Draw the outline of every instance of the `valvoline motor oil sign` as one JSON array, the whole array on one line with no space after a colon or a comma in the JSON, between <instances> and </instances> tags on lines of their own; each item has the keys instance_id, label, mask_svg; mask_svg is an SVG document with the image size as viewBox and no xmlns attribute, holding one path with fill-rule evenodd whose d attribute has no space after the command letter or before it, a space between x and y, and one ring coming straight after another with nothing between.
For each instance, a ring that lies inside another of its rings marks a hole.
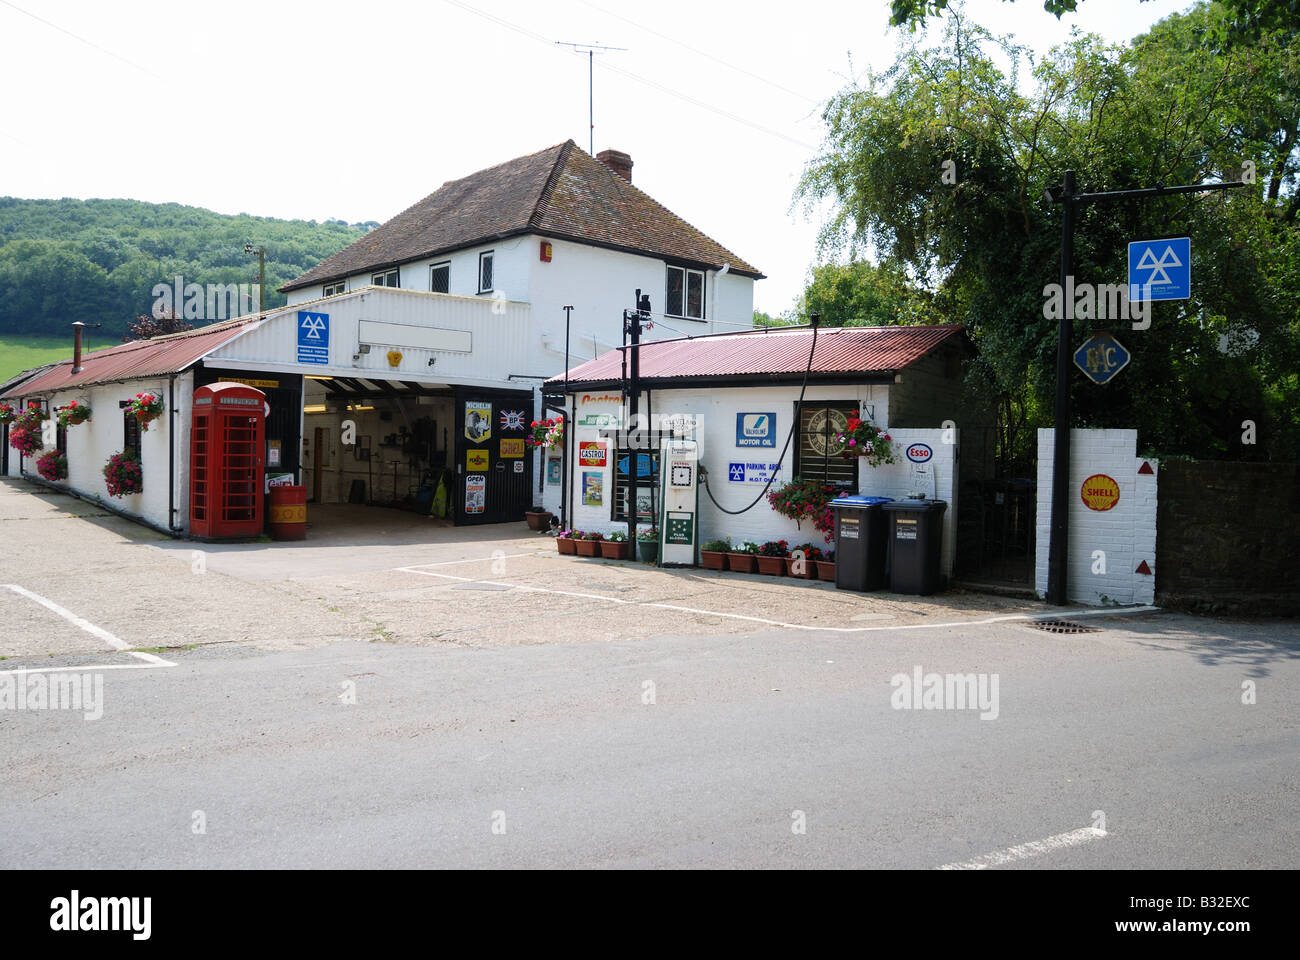
<instances>
[{"instance_id":1,"label":"valvoline motor oil sign","mask_svg":"<svg viewBox=\"0 0 1300 960\"><path fill-rule=\"evenodd\" d=\"M775 414L771 412L738 412L736 416L736 446L741 448L748 447L775 447Z\"/></svg>"}]
</instances>

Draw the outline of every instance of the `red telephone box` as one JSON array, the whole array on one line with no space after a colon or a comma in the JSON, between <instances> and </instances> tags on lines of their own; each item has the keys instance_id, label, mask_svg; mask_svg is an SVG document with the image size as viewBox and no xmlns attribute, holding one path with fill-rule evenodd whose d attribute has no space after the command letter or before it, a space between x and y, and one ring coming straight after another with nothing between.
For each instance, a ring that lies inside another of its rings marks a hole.
<instances>
[{"instance_id":1,"label":"red telephone box","mask_svg":"<svg viewBox=\"0 0 1300 960\"><path fill-rule=\"evenodd\" d=\"M190 495L190 533L199 538L233 538L258 536L263 529L264 471L265 393L255 388L234 382L219 382L198 388L194 393L191 434Z\"/></svg>"}]
</instances>

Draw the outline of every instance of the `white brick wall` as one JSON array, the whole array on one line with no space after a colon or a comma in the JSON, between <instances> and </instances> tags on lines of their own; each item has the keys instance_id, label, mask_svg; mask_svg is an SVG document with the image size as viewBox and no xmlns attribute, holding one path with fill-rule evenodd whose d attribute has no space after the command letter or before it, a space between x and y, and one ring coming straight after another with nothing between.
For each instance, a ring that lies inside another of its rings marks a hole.
<instances>
[{"instance_id":1,"label":"white brick wall","mask_svg":"<svg viewBox=\"0 0 1300 960\"><path fill-rule=\"evenodd\" d=\"M755 499L762 485L728 482L728 462L735 460L776 462L790 427L798 387L748 387L742 388L660 391L653 393L653 414L690 413L699 417L702 462L708 470L713 495L725 508L740 509ZM925 442L934 450L933 465L938 498L949 502L944 518L941 570L949 576L953 568L956 521L957 430L947 437L942 429L890 429L900 463L877 468L860 468L859 492L901 499L913 490L909 465L903 453L909 443ZM718 509L703 489L699 490L700 541L729 537L734 544L780 539L824 545L823 535L807 521L797 528L795 522L772 511L765 498L744 514L729 515ZM804 401L856 399L874 423L888 427L889 385L863 385L859 386L809 386ZM606 502L599 508L581 505L581 467L574 467L570 479L571 525L580 529L607 532L626 527L609 519L613 477L612 461L604 470ZM735 447L736 413L769 411L776 412L776 448L760 450ZM577 395L577 420L589 412L613 413L618 404L607 402L584 403L582 393ZM607 439L594 428L575 428L568 442ZM559 487L548 485L545 492L545 507L559 514ZM783 461L783 476L772 486L774 490L791 475L794 456L793 442Z\"/></svg>"},{"instance_id":2,"label":"white brick wall","mask_svg":"<svg viewBox=\"0 0 1300 960\"><path fill-rule=\"evenodd\" d=\"M1074 429L1071 434L1071 465L1069 473L1069 545L1067 555L1068 599L1096 605L1111 601L1122 603L1151 603L1154 598L1158 463L1136 458L1136 430ZM1038 430L1037 527L1035 587L1041 596L1047 593L1054 435L1051 429ZM1097 511L1086 507L1081 494L1083 481L1096 473L1113 477L1121 491L1118 503L1108 511ZM1135 572L1144 560L1152 573L1148 575ZM1149 476L1138 472L1148 462L1153 472ZM1096 550L1104 553L1104 572L1100 572L1102 558L1094 556Z\"/></svg>"}]
</instances>

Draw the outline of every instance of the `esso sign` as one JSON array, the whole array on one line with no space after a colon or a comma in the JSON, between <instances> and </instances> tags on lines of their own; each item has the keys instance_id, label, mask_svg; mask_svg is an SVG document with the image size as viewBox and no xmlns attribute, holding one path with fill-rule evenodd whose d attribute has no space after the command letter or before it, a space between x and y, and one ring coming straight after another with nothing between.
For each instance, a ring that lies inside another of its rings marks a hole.
<instances>
[{"instance_id":1,"label":"esso sign","mask_svg":"<svg viewBox=\"0 0 1300 960\"><path fill-rule=\"evenodd\" d=\"M922 443L912 443L906 449L906 455L909 461L916 463L925 463L932 459L933 453L932 449L929 445Z\"/></svg>"}]
</instances>

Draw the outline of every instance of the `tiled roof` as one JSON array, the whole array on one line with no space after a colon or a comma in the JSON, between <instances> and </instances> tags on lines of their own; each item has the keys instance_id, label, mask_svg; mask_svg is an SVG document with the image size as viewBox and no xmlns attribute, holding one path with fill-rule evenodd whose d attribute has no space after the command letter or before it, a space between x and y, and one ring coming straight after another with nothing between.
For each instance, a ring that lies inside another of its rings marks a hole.
<instances>
[{"instance_id":1,"label":"tiled roof","mask_svg":"<svg viewBox=\"0 0 1300 960\"><path fill-rule=\"evenodd\" d=\"M165 376L183 371L213 350L240 335L249 324L261 319L264 314L258 314L210 325L202 328L131 343L83 354L81 372L73 374L71 359L54 364L27 380L9 388L2 396L34 396L75 387L155 376Z\"/></svg>"},{"instance_id":2,"label":"tiled roof","mask_svg":"<svg viewBox=\"0 0 1300 960\"><path fill-rule=\"evenodd\" d=\"M530 233L683 261L715 269L729 263L732 272L761 279L762 273L648 196L569 140L541 152L522 157L444 184L440 189L281 288L289 291L517 235Z\"/></svg>"},{"instance_id":3,"label":"tiled roof","mask_svg":"<svg viewBox=\"0 0 1300 960\"><path fill-rule=\"evenodd\" d=\"M771 378L777 380L801 376L808 366L813 334L810 328L760 330L642 343L640 349L640 378L646 381L698 378L716 381ZM885 376L904 369L952 337L963 336L961 325L856 327L820 328L810 373L817 377L844 375ZM622 376L621 350L615 348L569 371L568 386L617 382ZM563 375L547 380L548 387L564 384Z\"/></svg>"}]
</instances>

